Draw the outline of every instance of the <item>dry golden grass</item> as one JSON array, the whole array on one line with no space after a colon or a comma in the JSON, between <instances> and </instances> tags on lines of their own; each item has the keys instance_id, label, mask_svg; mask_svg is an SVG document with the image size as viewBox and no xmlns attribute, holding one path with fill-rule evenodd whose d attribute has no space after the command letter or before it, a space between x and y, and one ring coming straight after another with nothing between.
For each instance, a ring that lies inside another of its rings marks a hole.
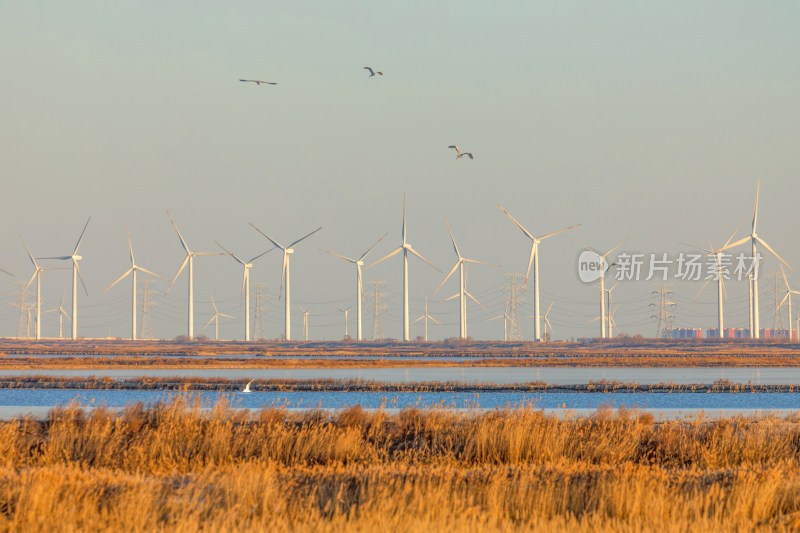
<instances>
[{"instance_id":1,"label":"dry golden grass","mask_svg":"<svg viewBox=\"0 0 800 533\"><path fill-rule=\"evenodd\" d=\"M797 420L773 417L654 422L651 416L605 409L586 419L560 420L533 410L497 411L479 414L409 409L392 415L353 408L333 413L318 411L295 413L270 408L253 415L218 403L210 413L201 411L193 396L166 404L130 406L118 415L102 409L86 412L76 406L54 411L46 421L24 420L0 422L0 530L32 530L231 531L235 530L392 531L452 530L459 531L622 531L795 530L800 528L800 427Z\"/></svg>"}]
</instances>

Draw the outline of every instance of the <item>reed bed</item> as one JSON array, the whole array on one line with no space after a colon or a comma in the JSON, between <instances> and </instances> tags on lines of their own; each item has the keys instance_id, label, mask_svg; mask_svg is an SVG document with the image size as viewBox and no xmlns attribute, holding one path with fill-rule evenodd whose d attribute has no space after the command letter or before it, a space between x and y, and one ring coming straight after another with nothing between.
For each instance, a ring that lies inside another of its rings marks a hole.
<instances>
[{"instance_id":1,"label":"reed bed","mask_svg":"<svg viewBox=\"0 0 800 533\"><path fill-rule=\"evenodd\" d=\"M254 414L230 408L223 400L207 411L196 396L186 394L174 400L150 405L132 404L117 414L103 408L87 410L77 404L54 410L46 420L23 419L0 422L0 531L31 530L231 531L246 528L277 531L418 531L427 530L484 531L602 531L799 530L800 520L800 418L767 416L656 422L649 414L606 408L587 418L557 419L532 409L502 410L483 413L406 409L396 414L352 408L333 412L291 412L270 407Z\"/></svg>"}]
</instances>

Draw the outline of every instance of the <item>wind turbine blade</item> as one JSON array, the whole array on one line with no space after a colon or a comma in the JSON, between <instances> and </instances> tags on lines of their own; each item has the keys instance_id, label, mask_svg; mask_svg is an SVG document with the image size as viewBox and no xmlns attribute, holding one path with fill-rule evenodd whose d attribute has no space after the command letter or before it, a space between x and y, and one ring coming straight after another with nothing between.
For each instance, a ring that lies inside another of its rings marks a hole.
<instances>
[{"instance_id":1,"label":"wind turbine blade","mask_svg":"<svg viewBox=\"0 0 800 533\"><path fill-rule=\"evenodd\" d=\"M576 243L580 246L581 246L587 251L589 251L597 256L597 257L602 259L604 256L602 255L597 251L582 243L578 241L573 241Z\"/></svg>"},{"instance_id":2,"label":"wind turbine blade","mask_svg":"<svg viewBox=\"0 0 800 533\"><path fill-rule=\"evenodd\" d=\"M57 256L53 257L37 257L37 259L52 260L71 260L73 256Z\"/></svg>"},{"instance_id":3,"label":"wind turbine blade","mask_svg":"<svg viewBox=\"0 0 800 533\"><path fill-rule=\"evenodd\" d=\"M212 256L225 255L224 253L218 252L194 252L196 253L192 253L192 255L197 256Z\"/></svg>"},{"instance_id":4,"label":"wind turbine blade","mask_svg":"<svg viewBox=\"0 0 800 533\"><path fill-rule=\"evenodd\" d=\"M781 266L780 264L781 272L787 291L790 290L791 290L789 285L787 277L785 273L785 270L782 264Z\"/></svg>"},{"instance_id":5,"label":"wind turbine blade","mask_svg":"<svg viewBox=\"0 0 800 533\"><path fill-rule=\"evenodd\" d=\"M0 271L1 271L6 274L12 277L14 277L14 275L7 271L1 268L0 267Z\"/></svg>"},{"instance_id":6,"label":"wind turbine blade","mask_svg":"<svg viewBox=\"0 0 800 533\"><path fill-rule=\"evenodd\" d=\"M456 244L453 234L449 225L447 221L445 216L445 221L449 234L450 235L454 250L457 255L459 261L462 257Z\"/></svg>"},{"instance_id":7,"label":"wind turbine blade","mask_svg":"<svg viewBox=\"0 0 800 533\"><path fill-rule=\"evenodd\" d=\"M490 321L502 318L504 318L505 315L500 315L484 320L486 321Z\"/></svg>"},{"instance_id":8,"label":"wind turbine blade","mask_svg":"<svg viewBox=\"0 0 800 533\"><path fill-rule=\"evenodd\" d=\"M133 265L135 265L134 253L132 247L131 237L130 233L129 228L126 228L126 230L128 238L130 255L131 263Z\"/></svg>"},{"instance_id":9,"label":"wind turbine blade","mask_svg":"<svg viewBox=\"0 0 800 533\"><path fill-rule=\"evenodd\" d=\"M401 230L403 243L405 246L406 242L406 196L404 193L403 198L403 209L402 228L402 232Z\"/></svg>"},{"instance_id":10,"label":"wind turbine blade","mask_svg":"<svg viewBox=\"0 0 800 533\"><path fill-rule=\"evenodd\" d=\"M233 318L231 319L235 318L234 316L222 313L218 313L220 314L218 316L222 317Z\"/></svg>"},{"instance_id":11,"label":"wind turbine blade","mask_svg":"<svg viewBox=\"0 0 800 533\"><path fill-rule=\"evenodd\" d=\"M409 245L407 245L407 248L409 252L410 252L428 264L436 270L440 272L443 272L438 268L416 251Z\"/></svg>"},{"instance_id":12,"label":"wind turbine blade","mask_svg":"<svg viewBox=\"0 0 800 533\"><path fill-rule=\"evenodd\" d=\"M465 290L465 294L470 298L476 303L482 307L482 308L486 309L486 307L480 302L470 293L466 291Z\"/></svg>"},{"instance_id":13,"label":"wind turbine blade","mask_svg":"<svg viewBox=\"0 0 800 533\"><path fill-rule=\"evenodd\" d=\"M295 246L307 238L316 233L322 229L322 227L320 227L306 235L299 239L293 242L289 245L289 249Z\"/></svg>"},{"instance_id":14,"label":"wind turbine blade","mask_svg":"<svg viewBox=\"0 0 800 533\"><path fill-rule=\"evenodd\" d=\"M166 292L165 291L165 296L168 294L175 282L178 278L183 270L186 266L190 258L190 255L187 255L180 267L173 280L170 284Z\"/></svg>"},{"instance_id":15,"label":"wind turbine blade","mask_svg":"<svg viewBox=\"0 0 800 533\"><path fill-rule=\"evenodd\" d=\"M791 270L793 271L793 268L770 247L761 237L757 236L756 235L756 240L761 244L787 267Z\"/></svg>"},{"instance_id":16,"label":"wind turbine blade","mask_svg":"<svg viewBox=\"0 0 800 533\"><path fill-rule=\"evenodd\" d=\"M400 247L391 252L382 258L366 267L366 269L368 269L389 258L395 255L404 249L402 248L404 247Z\"/></svg>"},{"instance_id":17,"label":"wind turbine blade","mask_svg":"<svg viewBox=\"0 0 800 533\"><path fill-rule=\"evenodd\" d=\"M204 329L208 327L217 317L217 315L213 315L210 320L204 325Z\"/></svg>"},{"instance_id":18,"label":"wind turbine blade","mask_svg":"<svg viewBox=\"0 0 800 533\"><path fill-rule=\"evenodd\" d=\"M724 246L727 246L738 232L741 227L743 223L740 223L739 227L731 234L730 238L726 241Z\"/></svg>"},{"instance_id":19,"label":"wind turbine blade","mask_svg":"<svg viewBox=\"0 0 800 533\"><path fill-rule=\"evenodd\" d=\"M77 261L74 261L74 266L83 287L86 295L88 296L88 291L85 284L85 281L80 270L79 265Z\"/></svg>"},{"instance_id":20,"label":"wind turbine blade","mask_svg":"<svg viewBox=\"0 0 800 533\"><path fill-rule=\"evenodd\" d=\"M435 295L438 291L444 284L455 272L459 266L461 262L457 262L453 268L447 275L434 292L433 295Z\"/></svg>"},{"instance_id":21,"label":"wind turbine blade","mask_svg":"<svg viewBox=\"0 0 800 533\"><path fill-rule=\"evenodd\" d=\"M532 240L535 240L535 237L526 229L509 213L497 202L498 207L512 220L523 233L525 235Z\"/></svg>"},{"instance_id":22,"label":"wind turbine blade","mask_svg":"<svg viewBox=\"0 0 800 533\"><path fill-rule=\"evenodd\" d=\"M411 324L414 324L427 317L424 316L426 315L423 315L411 322Z\"/></svg>"},{"instance_id":23,"label":"wind turbine blade","mask_svg":"<svg viewBox=\"0 0 800 533\"><path fill-rule=\"evenodd\" d=\"M481 265L497 267L501 267L501 265L491 264L489 263L476 260L468 259L463 259L463 263L477 264Z\"/></svg>"},{"instance_id":24,"label":"wind turbine blade","mask_svg":"<svg viewBox=\"0 0 800 533\"><path fill-rule=\"evenodd\" d=\"M752 224L752 235L756 234L757 219L758 207L759 196L760 186L760 178L757 181L757 188L755 204L753 219Z\"/></svg>"},{"instance_id":25,"label":"wind turbine blade","mask_svg":"<svg viewBox=\"0 0 800 533\"><path fill-rule=\"evenodd\" d=\"M358 259L362 261L373 251L373 250L388 234L389 233L386 233L382 236Z\"/></svg>"},{"instance_id":26,"label":"wind turbine blade","mask_svg":"<svg viewBox=\"0 0 800 533\"><path fill-rule=\"evenodd\" d=\"M610 289L607 289L607 292L611 293L619 284L621 282L617 281Z\"/></svg>"},{"instance_id":27,"label":"wind turbine blade","mask_svg":"<svg viewBox=\"0 0 800 533\"><path fill-rule=\"evenodd\" d=\"M546 234L539 237L538 236L538 240L543 240L549 238L558 234L582 225L583 224L577 224Z\"/></svg>"},{"instance_id":28,"label":"wind turbine blade","mask_svg":"<svg viewBox=\"0 0 800 533\"><path fill-rule=\"evenodd\" d=\"M214 300L213 295L210 295L211 302L215 312L215 314L219 314Z\"/></svg>"},{"instance_id":29,"label":"wind turbine blade","mask_svg":"<svg viewBox=\"0 0 800 533\"><path fill-rule=\"evenodd\" d=\"M242 305L244 300L246 288L246 284L248 273L247 268L245 267L242 280L242 288L240 300L240 308Z\"/></svg>"},{"instance_id":30,"label":"wind turbine blade","mask_svg":"<svg viewBox=\"0 0 800 533\"><path fill-rule=\"evenodd\" d=\"M185 241L176 224L168 211L167 212L168 216L178 236L182 246L187 253L191 253Z\"/></svg>"},{"instance_id":31,"label":"wind turbine blade","mask_svg":"<svg viewBox=\"0 0 800 533\"><path fill-rule=\"evenodd\" d=\"M329 254L345 261L353 263L356 263L356 260L343 256L327 250L320 248L319 249L319 250Z\"/></svg>"},{"instance_id":32,"label":"wind turbine blade","mask_svg":"<svg viewBox=\"0 0 800 533\"><path fill-rule=\"evenodd\" d=\"M104 293L111 289L114 286L126 277L132 272L135 270L132 266L129 270L128 270L121 276L109 286L104 290Z\"/></svg>"},{"instance_id":33,"label":"wind turbine blade","mask_svg":"<svg viewBox=\"0 0 800 533\"><path fill-rule=\"evenodd\" d=\"M551 302L544 316L545 318L546 319L554 303L554 302L555 301Z\"/></svg>"},{"instance_id":34,"label":"wind turbine blade","mask_svg":"<svg viewBox=\"0 0 800 533\"><path fill-rule=\"evenodd\" d=\"M523 289L523 294L525 292L530 271L537 249L537 244L535 239L532 244L531 252L527 269L524 282Z\"/></svg>"},{"instance_id":35,"label":"wind turbine blade","mask_svg":"<svg viewBox=\"0 0 800 533\"><path fill-rule=\"evenodd\" d=\"M165 281L170 281L165 278L148 270L141 267L136 266L135 269L142 272L161 279Z\"/></svg>"},{"instance_id":36,"label":"wind turbine blade","mask_svg":"<svg viewBox=\"0 0 800 533\"><path fill-rule=\"evenodd\" d=\"M716 251L717 252L722 252L729 249L734 248L751 240L751 236L748 236L732 243L728 244L725 246Z\"/></svg>"},{"instance_id":37,"label":"wind turbine blade","mask_svg":"<svg viewBox=\"0 0 800 533\"><path fill-rule=\"evenodd\" d=\"M252 263L263 256L275 249L275 247L273 247L250 259L249 263Z\"/></svg>"},{"instance_id":38,"label":"wind turbine blade","mask_svg":"<svg viewBox=\"0 0 800 533\"><path fill-rule=\"evenodd\" d=\"M778 306L778 309L780 309L784 304L789 297L790 297L791 293L787 292L784 297L780 302Z\"/></svg>"},{"instance_id":39,"label":"wind turbine blade","mask_svg":"<svg viewBox=\"0 0 800 533\"><path fill-rule=\"evenodd\" d=\"M39 273L38 268L33 274L29 281L25 286L22 292L27 291L27 290L36 278Z\"/></svg>"},{"instance_id":40,"label":"wind turbine blade","mask_svg":"<svg viewBox=\"0 0 800 533\"><path fill-rule=\"evenodd\" d=\"M705 281L698 291L695 296L695 299L700 295L705 288L710 282L713 278L709 277L709 278L705 280Z\"/></svg>"},{"instance_id":41,"label":"wind turbine blade","mask_svg":"<svg viewBox=\"0 0 800 533\"><path fill-rule=\"evenodd\" d=\"M440 301L439 303L443 303L451 300L456 298L460 296L459 293L457 293L447 298Z\"/></svg>"},{"instance_id":42,"label":"wind turbine blade","mask_svg":"<svg viewBox=\"0 0 800 533\"><path fill-rule=\"evenodd\" d=\"M287 254L285 248L284 251L281 278L279 293L279 300L281 299L282 295L282 289L283 283L285 279L285 274L287 267Z\"/></svg>"},{"instance_id":43,"label":"wind turbine blade","mask_svg":"<svg viewBox=\"0 0 800 533\"><path fill-rule=\"evenodd\" d=\"M548 327L551 333L554 333L554 329L549 321L549 320L545 315L544 320Z\"/></svg>"},{"instance_id":44,"label":"wind turbine blade","mask_svg":"<svg viewBox=\"0 0 800 533\"><path fill-rule=\"evenodd\" d=\"M428 319L435 323L435 324L440 325L442 324L438 321L438 320L433 317L429 315L428 314Z\"/></svg>"},{"instance_id":45,"label":"wind turbine blade","mask_svg":"<svg viewBox=\"0 0 800 533\"><path fill-rule=\"evenodd\" d=\"M91 217L89 217L77 242L75 248L73 252L73 255L77 255L78 250L84 236L86 230L91 219Z\"/></svg>"},{"instance_id":46,"label":"wind turbine blade","mask_svg":"<svg viewBox=\"0 0 800 533\"><path fill-rule=\"evenodd\" d=\"M254 229L260 233L271 242L273 243L273 245L283 250L287 249L285 248L266 234L252 223L249 224L254 228Z\"/></svg>"},{"instance_id":47,"label":"wind turbine blade","mask_svg":"<svg viewBox=\"0 0 800 533\"><path fill-rule=\"evenodd\" d=\"M603 259L610 254L616 250L620 247L631 238L629 237L610 250L605 253L602 257Z\"/></svg>"},{"instance_id":48,"label":"wind turbine blade","mask_svg":"<svg viewBox=\"0 0 800 533\"><path fill-rule=\"evenodd\" d=\"M217 241L213 241L229 255L232 257L238 262L243 265L247 264L241 259L233 253L227 249Z\"/></svg>"},{"instance_id":49,"label":"wind turbine blade","mask_svg":"<svg viewBox=\"0 0 800 533\"><path fill-rule=\"evenodd\" d=\"M35 260L20 233L20 239L22 243L25 248L28 255L34 267L38 269L38 265Z\"/></svg>"}]
</instances>

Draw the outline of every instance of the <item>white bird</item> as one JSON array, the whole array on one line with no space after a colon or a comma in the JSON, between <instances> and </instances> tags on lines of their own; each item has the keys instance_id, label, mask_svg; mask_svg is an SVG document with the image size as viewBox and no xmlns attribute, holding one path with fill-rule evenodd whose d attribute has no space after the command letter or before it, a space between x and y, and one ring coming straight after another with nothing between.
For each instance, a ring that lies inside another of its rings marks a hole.
<instances>
[{"instance_id":1,"label":"white bird","mask_svg":"<svg viewBox=\"0 0 800 533\"><path fill-rule=\"evenodd\" d=\"M364 69L369 71L370 72L370 76L368 77L374 77L376 74L381 76L384 74L380 71L375 71L370 67L366 66L368 67L364 67Z\"/></svg>"},{"instance_id":2,"label":"white bird","mask_svg":"<svg viewBox=\"0 0 800 533\"><path fill-rule=\"evenodd\" d=\"M456 145L451 145L447 147L456 150L457 154L456 158L458 159L466 155L467 156L471 159L474 159L473 154L470 152L461 152L458 146Z\"/></svg>"},{"instance_id":3,"label":"white bird","mask_svg":"<svg viewBox=\"0 0 800 533\"><path fill-rule=\"evenodd\" d=\"M248 393L252 392L250 388L250 384L255 380L252 380L248 382L242 392L247 393Z\"/></svg>"},{"instance_id":4,"label":"white bird","mask_svg":"<svg viewBox=\"0 0 800 533\"><path fill-rule=\"evenodd\" d=\"M238 81L243 82L250 82L254 83L259 86L262 84L277 85L277 83L275 82L271 82L259 80L249 80L241 79Z\"/></svg>"}]
</instances>

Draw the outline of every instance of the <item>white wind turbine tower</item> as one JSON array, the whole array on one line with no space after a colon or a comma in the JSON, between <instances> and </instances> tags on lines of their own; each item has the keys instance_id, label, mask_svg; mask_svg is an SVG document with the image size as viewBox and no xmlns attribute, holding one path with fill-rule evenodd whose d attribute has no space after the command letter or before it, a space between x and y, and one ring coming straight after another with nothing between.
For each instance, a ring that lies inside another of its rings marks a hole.
<instances>
[{"instance_id":1,"label":"white wind turbine tower","mask_svg":"<svg viewBox=\"0 0 800 533\"><path fill-rule=\"evenodd\" d=\"M788 279L785 273L783 266L781 264L781 271L784 281L786 288L786 293L779 306L783 306L784 303L788 303L788 313L789 335L788 337L790 341L793 340L792 323L792 309L791 294L800 294L800 291L792 290L788 282ZM797 334L800 336L800 333Z\"/></svg>"},{"instance_id":2,"label":"white wind turbine tower","mask_svg":"<svg viewBox=\"0 0 800 533\"><path fill-rule=\"evenodd\" d=\"M193 281L194 277L193 270L193 264L194 258L198 256L219 255L223 255L222 253L210 252L192 252L189 248L186 242L182 236L170 214L167 212L169 218L179 238L180 242L186 253L186 257L167 290L164 295L168 294L177 279L188 263L189 268L188 273L188 335L189 339L193 339L194 323L194 318L193 307L194 302L193 293Z\"/></svg>"},{"instance_id":3,"label":"white wind turbine tower","mask_svg":"<svg viewBox=\"0 0 800 533\"><path fill-rule=\"evenodd\" d=\"M599 318L601 327L601 338L606 338L607 334L606 319L606 299L605 278L605 274L610 266L605 268L606 262L605 260L607 256L616 250L627 241L627 239L613 248L602 254L592 249L585 245L581 244L585 250L589 251L594 254L599 258L601 264L605 269L599 278L600 281L601 311Z\"/></svg>"},{"instance_id":4,"label":"white wind turbine tower","mask_svg":"<svg viewBox=\"0 0 800 533\"><path fill-rule=\"evenodd\" d=\"M215 241L217 245L230 255L235 260L243 266L244 271L242 285L242 298L244 299L245 307L245 335L244 339L247 343L250 339L250 271L255 261L273 249L272 248L254 257L248 261L243 260L228 250L218 242Z\"/></svg>"},{"instance_id":5,"label":"white wind turbine tower","mask_svg":"<svg viewBox=\"0 0 800 533\"><path fill-rule=\"evenodd\" d=\"M348 307L344 309L336 307L336 309L344 314L345 324L345 332L344 337L346 340L349 336L348 327L348 320L349 310L353 307L351 306Z\"/></svg>"},{"instance_id":6,"label":"white wind turbine tower","mask_svg":"<svg viewBox=\"0 0 800 533\"><path fill-rule=\"evenodd\" d=\"M699 247L695 247L707 253L707 255L713 256L717 270L716 275L718 284L717 291L718 315L718 324L719 338L724 338L724 317L723 300L727 298L724 285L724 274L721 270L722 266L723 251L727 248L731 241L739 230L739 227L720 249L715 249L709 240L709 249ZM701 287L697 294L698 296L713 278L709 277Z\"/></svg>"},{"instance_id":7,"label":"white wind turbine tower","mask_svg":"<svg viewBox=\"0 0 800 533\"><path fill-rule=\"evenodd\" d=\"M413 254L438 271L441 272L438 268L412 248L407 239L406 222L406 218L405 195L403 196L403 202L402 245L379 260L366 267L369 268L393 256L402 251L403 253L403 340L407 342L410 341L409 302L408 263L408 253Z\"/></svg>"},{"instance_id":8,"label":"white wind turbine tower","mask_svg":"<svg viewBox=\"0 0 800 533\"><path fill-rule=\"evenodd\" d=\"M541 241L581 225L577 224L549 233L536 237L534 236L526 229L498 203L498 207L507 215L522 232L524 235L532 241L532 245L528 268L526 273L525 284L525 288L532 264L534 268L534 337L536 341L541 341L541 327L539 295L539 253L538 251Z\"/></svg>"},{"instance_id":9,"label":"white wind turbine tower","mask_svg":"<svg viewBox=\"0 0 800 533\"><path fill-rule=\"evenodd\" d=\"M211 295L211 302L215 313L207 323L205 324L204 329L208 327L212 322L215 322L215 340L219 341L219 318L222 317L230 318L234 318L233 316L222 313L219 312L213 298L213 295Z\"/></svg>"},{"instance_id":10,"label":"white wind turbine tower","mask_svg":"<svg viewBox=\"0 0 800 533\"><path fill-rule=\"evenodd\" d=\"M750 241L752 248L752 259L755 263L758 257L757 252L757 243L760 244L791 270L793 270L791 266L785 261L757 234L757 222L758 204L760 185L760 180L758 180L751 234L743 238L720 249L719 252L735 247ZM750 292L751 338L759 338L760 330L758 296L758 275L759 265L755 265L750 274Z\"/></svg>"},{"instance_id":11,"label":"white wind turbine tower","mask_svg":"<svg viewBox=\"0 0 800 533\"><path fill-rule=\"evenodd\" d=\"M63 307L63 302L66 295L62 295L62 298L59 304L58 310L59 312L59 339L63 338L63 332L62 327L63 323L63 319L65 316L68 320L72 320L70 316Z\"/></svg>"},{"instance_id":12,"label":"white wind turbine tower","mask_svg":"<svg viewBox=\"0 0 800 533\"><path fill-rule=\"evenodd\" d=\"M77 282L79 277L86 294L88 295L84 280L79 269L78 263L82 258L78 253L79 248L86 230L91 219L89 216L86 223L73 251L72 255L68 256L63 256L39 258L40 259L67 260L72 262L73 269L72 304L72 339L77 341Z\"/></svg>"},{"instance_id":13,"label":"white wind turbine tower","mask_svg":"<svg viewBox=\"0 0 800 533\"><path fill-rule=\"evenodd\" d=\"M34 258L21 235L19 236L35 269L34 273L27 284L22 291L26 291L36 279L37 288L36 303L36 324L35 337L37 340L41 339L41 273L46 270L55 270L55 268L48 268L40 267Z\"/></svg>"},{"instance_id":14,"label":"white wind turbine tower","mask_svg":"<svg viewBox=\"0 0 800 533\"><path fill-rule=\"evenodd\" d=\"M309 340L309 319L310 311L308 311L301 306L298 306L301 311L303 311L303 329L305 338L305 342Z\"/></svg>"},{"instance_id":15,"label":"white wind turbine tower","mask_svg":"<svg viewBox=\"0 0 800 533\"><path fill-rule=\"evenodd\" d=\"M128 239L131 264L131 268L105 289L104 293L111 289L115 285L129 275L132 275L132 321L131 340L137 340L137 272L141 271L142 273L157 277L165 281L169 281L163 277L135 264L134 254L132 248L131 238L129 230L126 228Z\"/></svg>"},{"instance_id":16,"label":"white wind turbine tower","mask_svg":"<svg viewBox=\"0 0 800 533\"><path fill-rule=\"evenodd\" d=\"M353 263L356 267L356 300L357 322L357 340L362 341L362 306L363 292L362 269L364 264L364 260L371 251L385 238L387 234L385 234L357 259L352 259L320 248L320 250L348 262Z\"/></svg>"},{"instance_id":17,"label":"white wind turbine tower","mask_svg":"<svg viewBox=\"0 0 800 533\"><path fill-rule=\"evenodd\" d=\"M467 339L466 305L466 297L468 296L474 301L483 307L466 289L465 265L470 263L491 266L499 266L483 262L462 257L455 241L450 227L445 217L445 222L450 235L454 250L457 256L457 262L434 292L434 296L448 279L459 269L460 277L460 285L459 292L455 295L445 300L446 301L458 296L460 303L460 339Z\"/></svg>"},{"instance_id":18,"label":"white wind turbine tower","mask_svg":"<svg viewBox=\"0 0 800 533\"><path fill-rule=\"evenodd\" d=\"M441 325L441 323L428 313L428 299L426 295L425 300L425 310L424 314L419 317L412 322L412 324L417 322L421 320L425 320L424 321L425 332L424 339L427 343L428 339L428 320L432 321L438 325Z\"/></svg>"},{"instance_id":19,"label":"white wind turbine tower","mask_svg":"<svg viewBox=\"0 0 800 533\"><path fill-rule=\"evenodd\" d=\"M286 288L285 309L285 332L284 341L291 341L290 329L291 321L290 292L290 255L294 253L293 247L322 229L322 226L308 234L296 240L286 247L280 244L262 231L252 223L249 223L252 227L271 242L275 246L284 252L283 260L281 286L279 293L279 300L281 297L284 284Z\"/></svg>"}]
</instances>

